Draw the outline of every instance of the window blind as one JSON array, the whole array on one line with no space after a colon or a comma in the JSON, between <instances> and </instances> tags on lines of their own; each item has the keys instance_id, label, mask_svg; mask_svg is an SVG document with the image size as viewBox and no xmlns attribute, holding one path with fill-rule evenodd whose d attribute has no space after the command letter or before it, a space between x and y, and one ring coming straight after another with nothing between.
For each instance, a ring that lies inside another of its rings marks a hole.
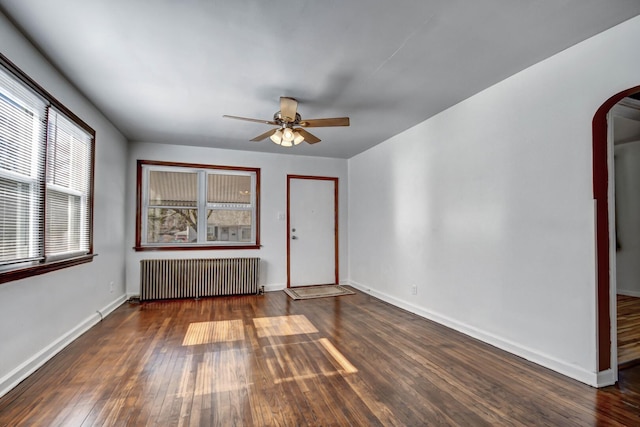
<instances>
[{"instance_id":1,"label":"window blind","mask_svg":"<svg viewBox=\"0 0 640 427\"><path fill-rule=\"evenodd\" d=\"M46 190L46 230L45 253L47 260L89 253L90 243L90 175L92 136L51 107L48 116Z\"/></svg>"},{"instance_id":2,"label":"window blind","mask_svg":"<svg viewBox=\"0 0 640 427\"><path fill-rule=\"evenodd\" d=\"M44 220L43 222L44 178L46 122L47 106L46 101L16 79L9 73L0 67L0 242L0 265L19 263L43 259Z\"/></svg>"},{"instance_id":3,"label":"window blind","mask_svg":"<svg viewBox=\"0 0 640 427\"><path fill-rule=\"evenodd\" d=\"M90 258L80 256L92 254L92 185L93 151L95 132L91 128L0 54L0 283L87 262Z\"/></svg>"}]
</instances>

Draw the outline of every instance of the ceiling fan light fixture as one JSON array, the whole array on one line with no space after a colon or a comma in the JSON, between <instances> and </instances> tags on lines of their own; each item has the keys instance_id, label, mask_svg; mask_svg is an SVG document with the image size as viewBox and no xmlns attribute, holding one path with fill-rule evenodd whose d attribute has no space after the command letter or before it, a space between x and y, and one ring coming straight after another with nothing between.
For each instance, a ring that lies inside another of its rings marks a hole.
<instances>
[{"instance_id":1,"label":"ceiling fan light fixture","mask_svg":"<svg viewBox=\"0 0 640 427\"><path fill-rule=\"evenodd\" d=\"M270 138L275 144L282 145L283 139L283 133L281 129L278 129L274 134L270 136Z\"/></svg>"},{"instance_id":2,"label":"ceiling fan light fixture","mask_svg":"<svg viewBox=\"0 0 640 427\"><path fill-rule=\"evenodd\" d=\"M290 128L284 128L282 132L282 137L283 141L289 142L293 142L294 138L294 133L292 129Z\"/></svg>"},{"instance_id":3,"label":"ceiling fan light fixture","mask_svg":"<svg viewBox=\"0 0 640 427\"><path fill-rule=\"evenodd\" d=\"M294 135L293 144L296 145L297 145L304 141L304 137L299 133L300 132L294 131Z\"/></svg>"}]
</instances>

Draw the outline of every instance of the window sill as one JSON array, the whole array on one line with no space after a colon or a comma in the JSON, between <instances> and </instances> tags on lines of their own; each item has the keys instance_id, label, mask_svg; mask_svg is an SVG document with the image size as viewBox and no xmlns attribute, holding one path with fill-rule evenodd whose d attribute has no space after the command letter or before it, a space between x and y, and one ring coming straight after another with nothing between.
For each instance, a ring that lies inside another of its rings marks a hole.
<instances>
[{"instance_id":1,"label":"window sill","mask_svg":"<svg viewBox=\"0 0 640 427\"><path fill-rule=\"evenodd\" d=\"M136 251L178 251L201 250L232 250L241 249L245 250L250 249L260 249L262 245L258 244L247 244L245 245L208 245L174 246L135 246L133 249Z\"/></svg>"},{"instance_id":2,"label":"window sill","mask_svg":"<svg viewBox=\"0 0 640 427\"><path fill-rule=\"evenodd\" d=\"M82 264L92 262L94 257L98 254L88 254L72 258L45 263L40 263L35 265L31 265L27 267L19 267L1 272L0 273L0 284L47 273Z\"/></svg>"}]
</instances>

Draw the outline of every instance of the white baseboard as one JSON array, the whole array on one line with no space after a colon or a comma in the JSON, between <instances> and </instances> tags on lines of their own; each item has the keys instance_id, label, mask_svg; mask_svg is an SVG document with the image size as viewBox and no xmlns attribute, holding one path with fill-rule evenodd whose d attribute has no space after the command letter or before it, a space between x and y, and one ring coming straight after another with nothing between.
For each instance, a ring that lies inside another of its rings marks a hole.
<instances>
[{"instance_id":1,"label":"white baseboard","mask_svg":"<svg viewBox=\"0 0 640 427\"><path fill-rule=\"evenodd\" d=\"M617 294L627 296L635 297L639 297L640 299L640 291L631 290L627 290L618 288L616 291L617 291Z\"/></svg>"},{"instance_id":2,"label":"white baseboard","mask_svg":"<svg viewBox=\"0 0 640 427\"><path fill-rule=\"evenodd\" d=\"M608 377L600 379L598 374L568 363L487 332L478 329L470 325L458 321L442 314L425 309L376 290L368 286L349 280L348 284L383 301L440 324L518 356L537 364L594 387L599 387L612 384L608 382Z\"/></svg>"},{"instance_id":3,"label":"white baseboard","mask_svg":"<svg viewBox=\"0 0 640 427\"><path fill-rule=\"evenodd\" d=\"M102 309L97 312L102 315L103 318L107 316L123 304L129 299L128 295L122 295L111 303L106 306Z\"/></svg>"},{"instance_id":4,"label":"white baseboard","mask_svg":"<svg viewBox=\"0 0 640 427\"><path fill-rule=\"evenodd\" d=\"M127 299L127 295L123 295L118 298L103 308L96 311L96 313L89 316L73 328L3 377L0 380L0 397L3 396L25 379L85 332L125 302Z\"/></svg>"},{"instance_id":5,"label":"white baseboard","mask_svg":"<svg viewBox=\"0 0 640 427\"><path fill-rule=\"evenodd\" d=\"M286 284L270 284L266 285L263 285L264 287L265 292L269 292L280 291L286 288Z\"/></svg>"},{"instance_id":6,"label":"white baseboard","mask_svg":"<svg viewBox=\"0 0 640 427\"><path fill-rule=\"evenodd\" d=\"M608 386L615 384L617 380L616 375L613 369L608 369L597 374L597 383L596 387L600 388Z\"/></svg>"}]
</instances>

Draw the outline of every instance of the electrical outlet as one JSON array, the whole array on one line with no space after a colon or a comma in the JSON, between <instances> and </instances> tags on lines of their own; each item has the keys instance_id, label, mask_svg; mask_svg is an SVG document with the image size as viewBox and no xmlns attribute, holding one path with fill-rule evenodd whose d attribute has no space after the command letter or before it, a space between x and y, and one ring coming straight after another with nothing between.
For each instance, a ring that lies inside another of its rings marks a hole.
<instances>
[{"instance_id":1,"label":"electrical outlet","mask_svg":"<svg viewBox=\"0 0 640 427\"><path fill-rule=\"evenodd\" d=\"M412 287L411 291L412 295L417 295L417 285L412 285Z\"/></svg>"},{"instance_id":2,"label":"electrical outlet","mask_svg":"<svg viewBox=\"0 0 640 427\"><path fill-rule=\"evenodd\" d=\"M112 280L109 284L109 289L112 294L114 291L114 283Z\"/></svg>"}]
</instances>

